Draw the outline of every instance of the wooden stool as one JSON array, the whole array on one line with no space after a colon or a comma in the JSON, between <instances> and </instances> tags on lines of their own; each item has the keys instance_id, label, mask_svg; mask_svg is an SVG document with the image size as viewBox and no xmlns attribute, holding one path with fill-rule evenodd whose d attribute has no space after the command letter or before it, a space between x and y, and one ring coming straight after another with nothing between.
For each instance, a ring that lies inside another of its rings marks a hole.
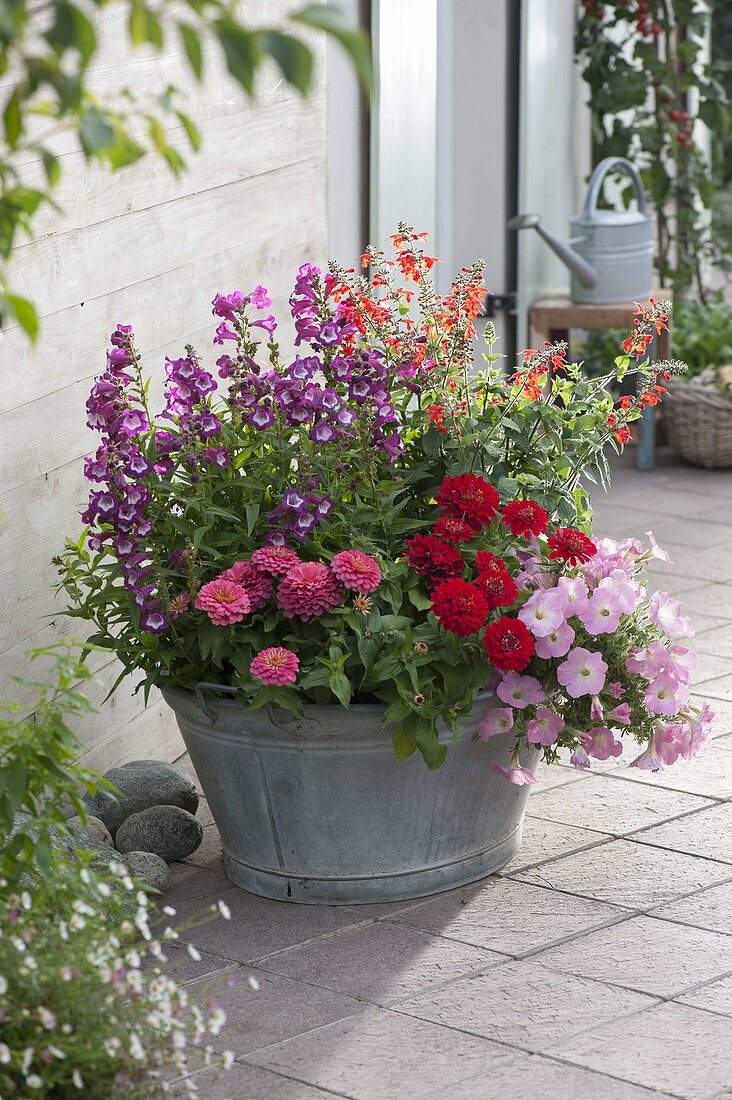
<instances>
[{"instance_id":1,"label":"wooden stool","mask_svg":"<svg viewBox=\"0 0 732 1100\"><path fill-rule=\"evenodd\" d=\"M567 296L537 300L530 312L530 347L539 348L546 341L568 340L571 329L594 330L620 329L629 333L633 327L634 302L599 305L573 303ZM636 453L636 468L640 471L653 470L655 463L655 408L647 407L642 411L641 430ZM656 336L650 349L651 361L669 360L671 351L671 334L670 329ZM654 292L653 297L658 301L672 300L672 290L664 289Z\"/></svg>"}]
</instances>

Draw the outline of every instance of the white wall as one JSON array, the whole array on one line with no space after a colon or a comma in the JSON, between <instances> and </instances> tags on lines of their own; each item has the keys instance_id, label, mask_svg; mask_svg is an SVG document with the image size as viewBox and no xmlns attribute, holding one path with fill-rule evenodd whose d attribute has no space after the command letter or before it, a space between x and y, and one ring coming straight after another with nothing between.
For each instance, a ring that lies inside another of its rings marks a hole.
<instances>
[{"instance_id":1,"label":"white wall","mask_svg":"<svg viewBox=\"0 0 732 1100\"><path fill-rule=\"evenodd\" d=\"M86 490L80 459L96 447L96 437L86 429L84 404L93 376L103 369L107 338L117 322L132 323L148 368L161 377L163 357L192 341L213 364L211 300L215 292L262 282L270 287L278 315L283 316L296 267L305 259L323 262L327 255L327 193L325 43L315 40L319 78L315 92L305 104L274 71L263 77L258 104L246 106L238 89L207 53L207 79L202 89L190 81L189 113L201 124L205 144L177 183L160 163L151 159L112 177L90 167L66 140L61 143L65 179L58 195L65 215L45 214L34 242L21 246L10 275L17 288L35 299L43 319L39 345L33 350L16 327L0 335L0 696L16 692L10 676L29 673L28 649L81 629L79 622L61 617L62 602L50 594L55 572L50 559L81 526L79 516ZM140 756L172 758L181 750L177 729L157 698L146 707L124 687L81 730L90 761L104 767ZM140 92L162 90L168 82L185 80L178 50L172 46L161 56L120 58L113 9L101 13L108 40L94 78L100 88L116 87L122 76ZM280 21L293 0L260 0L247 6L247 20ZM100 702L118 673L116 665L99 657L100 683L93 696Z\"/></svg>"}]
</instances>

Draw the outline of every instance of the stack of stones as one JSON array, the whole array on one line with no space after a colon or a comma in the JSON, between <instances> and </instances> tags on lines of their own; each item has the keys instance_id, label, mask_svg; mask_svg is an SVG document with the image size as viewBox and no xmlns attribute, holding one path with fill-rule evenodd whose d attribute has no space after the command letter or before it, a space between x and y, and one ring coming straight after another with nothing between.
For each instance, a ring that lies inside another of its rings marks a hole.
<instances>
[{"instance_id":1,"label":"stack of stones","mask_svg":"<svg viewBox=\"0 0 732 1100\"><path fill-rule=\"evenodd\" d=\"M88 813L86 832L96 843L116 848L131 873L159 891L165 889L170 879L169 863L188 857L200 846L203 836L202 824L195 816L199 803L199 795L195 784L185 775L168 763L151 760L138 760L108 771L103 777L118 791L114 794L101 788L94 796L84 795ZM69 823L81 826L80 819L76 818Z\"/></svg>"}]
</instances>

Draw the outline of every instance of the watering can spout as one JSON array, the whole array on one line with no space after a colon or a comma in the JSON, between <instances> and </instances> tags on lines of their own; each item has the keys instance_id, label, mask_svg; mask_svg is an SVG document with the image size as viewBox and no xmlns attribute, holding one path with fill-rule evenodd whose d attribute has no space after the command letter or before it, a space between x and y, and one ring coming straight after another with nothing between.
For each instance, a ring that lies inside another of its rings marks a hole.
<instances>
[{"instance_id":1,"label":"watering can spout","mask_svg":"<svg viewBox=\"0 0 732 1100\"><path fill-rule=\"evenodd\" d=\"M596 270L573 249L568 245L562 243L542 226L540 216L536 214L520 214L511 219L507 224L507 229L516 230L534 228L560 259L576 277L583 286L590 288L596 286L598 277Z\"/></svg>"}]
</instances>

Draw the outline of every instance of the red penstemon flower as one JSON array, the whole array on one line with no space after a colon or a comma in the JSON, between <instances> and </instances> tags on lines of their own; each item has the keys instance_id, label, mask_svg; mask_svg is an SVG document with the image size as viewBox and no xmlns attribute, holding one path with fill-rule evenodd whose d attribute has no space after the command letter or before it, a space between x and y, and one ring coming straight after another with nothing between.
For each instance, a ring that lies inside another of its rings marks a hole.
<instances>
[{"instance_id":1,"label":"red penstemon flower","mask_svg":"<svg viewBox=\"0 0 732 1100\"><path fill-rule=\"evenodd\" d=\"M474 474L465 474L452 477L448 474L438 488L436 495L437 504L443 515L463 519L476 530L489 524L497 514L500 498L495 488L483 478Z\"/></svg>"},{"instance_id":2,"label":"red penstemon flower","mask_svg":"<svg viewBox=\"0 0 732 1100\"><path fill-rule=\"evenodd\" d=\"M502 519L513 535L525 538L542 534L547 529L549 517L546 511L536 502L532 500L525 500L521 501L514 501L505 505L502 511Z\"/></svg>"},{"instance_id":3,"label":"red penstemon flower","mask_svg":"<svg viewBox=\"0 0 732 1100\"><path fill-rule=\"evenodd\" d=\"M459 576L463 573L464 565L462 557L455 547L430 535L416 534L405 542L405 560L421 576L427 586L434 585L451 578Z\"/></svg>"},{"instance_id":4,"label":"red penstemon flower","mask_svg":"<svg viewBox=\"0 0 732 1100\"><path fill-rule=\"evenodd\" d=\"M462 637L475 633L483 624L488 614L488 602L483 592L475 585L458 578L440 583L434 590L432 597L432 609L442 628Z\"/></svg>"},{"instance_id":5,"label":"red penstemon flower","mask_svg":"<svg viewBox=\"0 0 732 1100\"><path fill-rule=\"evenodd\" d=\"M521 620L508 617L502 617L487 627L483 637L483 644L491 665L500 671L522 671L529 663L534 653L534 640L528 629Z\"/></svg>"},{"instance_id":6,"label":"red penstemon flower","mask_svg":"<svg viewBox=\"0 0 732 1100\"><path fill-rule=\"evenodd\" d=\"M494 567L480 572L475 582L487 599L489 610L493 611L500 607L510 607L518 596L518 585L504 567Z\"/></svg>"},{"instance_id":7,"label":"red penstemon flower","mask_svg":"<svg viewBox=\"0 0 732 1100\"><path fill-rule=\"evenodd\" d=\"M475 533L471 525L462 519L446 516L438 520L435 524L433 530L434 535L440 539L448 542L457 543L463 541L468 541L473 538Z\"/></svg>"},{"instance_id":8,"label":"red penstemon flower","mask_svg":"<svg viewBox=\"0 0 732 1100\"><path fill-rule=\"evenodd\" d=\"M559 528L548 538L548 544L550 551L550 558L565 561L572 565L576 565L588 561L596 552L596 545L582 532L571 528Z\"/></svg>"}]
</instances>

